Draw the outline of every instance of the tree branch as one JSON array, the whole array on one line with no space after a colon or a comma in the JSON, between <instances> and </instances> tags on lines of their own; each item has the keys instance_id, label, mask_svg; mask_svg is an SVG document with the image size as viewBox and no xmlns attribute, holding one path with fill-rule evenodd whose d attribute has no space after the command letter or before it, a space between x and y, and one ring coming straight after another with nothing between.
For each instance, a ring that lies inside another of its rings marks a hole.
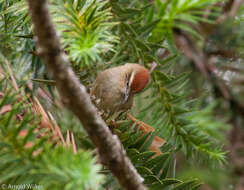
<instances>
[{"instance_id":1,"label":"tree branch","mask_svg":"<svg viewBox=\"0 0 244 190\"><path fill-rule=\"evenodd\" d=\"M146 189L142 183L143 179L137 172L131 162L126 155L126 153L117 136L112 134L105 123L97 113L95 108L90 99L89 95L84 87L77 78L69 65L68 59L61 48L60 41L50 17L47 6L46 0L28 0L29 10L34 27L35 38L37 42L38 47L37 51L43 59L53 77L56 81L56 85L64 103L68 106L79 119L83 125L94 145L97 147L102 163L107 166L119 182L122 187L127 190L142 190Z\"/></svg>"},{"instance_id":2,"label":"tree branch","mask_svg":"<svg viewBox=\"0 0 244 190\"><path fill-rule=\"evenodd\" d=\"M178 49L183 53L190 59L192 60L196 68L200 69L199 70L208 81L210 81L214 88L214 93L215 91L216 96L220 96L230 103L231 109L236 110L241 114L244 116L244 104L243 104L236 99L233 95L231 91L228 87L217 75L215 71L216 70L211 62L211 60L207 53L206 53L199 48L193 40L190 35L182 31L176 31L178 30L174 31L174 35L175 43Z\"/></svg>"}]
</instances>

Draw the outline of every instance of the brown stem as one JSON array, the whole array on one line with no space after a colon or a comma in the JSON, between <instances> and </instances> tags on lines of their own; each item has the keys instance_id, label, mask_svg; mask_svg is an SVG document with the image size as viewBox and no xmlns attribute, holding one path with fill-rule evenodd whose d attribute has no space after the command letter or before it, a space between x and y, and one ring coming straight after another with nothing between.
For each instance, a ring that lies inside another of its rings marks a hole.
<instances>
[{"instance_id":1,"label":"brown stem","mask_svg":"<svg viewBox=\"0 0 244 190\"><path fill-rule=\"evenodd\" d=\"M122 187L127 190L144 190L146 189L142 182L143 178L138 174L131 162L126 155L126 153L117 136L112 134L105 123L97 113L95 108L90 99L89 95L84 87L77 78L69 65L68 59L61 48L60 41L50 17L46 0L28 0L29 10L34 27L35 38L38 46L37 51L43 59L54 79L58 90L61 95L63 101L77 117L78 117L93 143L97 148L103 164L106 165L117 179Z\"/></svg>"}]
</instances>

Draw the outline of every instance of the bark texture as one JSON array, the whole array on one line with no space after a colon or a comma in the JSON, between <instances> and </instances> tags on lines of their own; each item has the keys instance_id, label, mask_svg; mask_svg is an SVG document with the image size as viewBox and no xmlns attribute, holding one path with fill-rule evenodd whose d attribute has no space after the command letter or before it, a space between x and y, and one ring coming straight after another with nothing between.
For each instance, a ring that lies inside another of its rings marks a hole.
<instances>
[{"instance_id":1,"label":"bark texture","mask_svg":"<svg viewBox=\"0 0 244 190\"><path fill-rule=\"evenodd\" d=\"M43 59L53 77L56 81L57 88L61 96L63 101L69 108L79 119L84 127L93 143L97 148L102 162L113 174L116 177L123 189L130 190L145 190L146 188L143 184L143 179L137 172L127 156L125 151L117 136L112 134L105 123L97 113L95 108L90 99L89 95L86 91L85 87L83 86L75 75L70 66L67 58L61 48L60 41L49 14L46 0L27 0L28 2L30 15L34 26L35 39L37 43L37 51Z\"/></svg>"}]
</instances>

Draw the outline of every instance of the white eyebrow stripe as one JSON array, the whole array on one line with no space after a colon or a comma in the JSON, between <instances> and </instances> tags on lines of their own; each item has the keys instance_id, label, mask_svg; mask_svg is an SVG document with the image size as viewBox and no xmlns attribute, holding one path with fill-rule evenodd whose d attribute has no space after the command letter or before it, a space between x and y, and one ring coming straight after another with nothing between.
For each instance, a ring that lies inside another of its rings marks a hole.
<instances>
[{"instance_id":1,"label":"white eyebrow stripe","mask_svg":"<svg viewBox=\"0 0 244 190\"><path fill-rule=\"evenodd\" d=\"M129 83L129 89L131 86L131 84L134 78L135 74L135 72L132 72L131 76L130 74Z\"/></svg>"},{"instance_id":2,"label":"white eyebrow stripe","mask_svg":"<svg viewBox=\"0 0 244 190\"><path fill-rule=\"evenodd\" d=\"M134 78L135 73L133 71L130 76L128 76L130 77L126 79L125 92L125 97L123 103L123 104L127 102L129 98L131 90L130 87L131 89L131 84Z\"/></svg>"}]
</instances>

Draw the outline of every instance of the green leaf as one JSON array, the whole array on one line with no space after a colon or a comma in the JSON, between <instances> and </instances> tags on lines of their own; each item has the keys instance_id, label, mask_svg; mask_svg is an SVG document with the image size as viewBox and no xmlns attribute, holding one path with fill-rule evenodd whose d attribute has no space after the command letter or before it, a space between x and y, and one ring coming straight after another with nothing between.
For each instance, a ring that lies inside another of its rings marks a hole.
<instances>
[{"instance_id":1,"label":"green leaf","mask_svg":"<svg viewBox=\"0 0 244 190\"><path fill-rule=\"evenodd\" d=\"M168 154L164 154L163 152L162 157L160 154L160 160L156 163L154 165L152 169L153 173L156 175L158 175L162 172L164 172L164 170L168 169L165 167L166 161L167 160L169 159L169 155Z\"/></svg>"},{"instance_id":2,"label":"green leaf","mask_svg":"<svg viewBox=\"0 0 244 190\"><path fill-rule=\"evenodd\" d=\"M150 137L145 141L145 143L138 149L143 152L148 150L154 139L155 135L154 133L149 133L152 134L148 136Z\"/></svg>"},{"instance_id":3,"label":"green leaf","mask_svg":"<svg viewBox=\"0 0 244 190\"><path fill-rule=\"evenodd\" d=\"M183 182L177 179L171 178L167 178L160 181L165 185L171 185L179 183L181 183Z\"/></svg>"},{"instance_id":4,"label":"green leaf","mask_svg":"<svg viewBox=\"0 0 244 190\"><path fill-rule=\"evenodd\" d=\"M167 159L164 163L163 167L162 168L162 172L160 176L160 179L165 179L167 175L169 169L172 159L172 157L170 156L168 157L167 158Z\"/></svg>"},{"instance_id":5,"label":"green leaf","mask_svg":"<svg viewBox=\"0 0 244 190\"><path fill-rule=\"evenodd\" d=\"M143 147L142 146L144 145L144 142L145 144L148 138L151 134L152 133L148 133L144 135L137 141L136 142L133 146L133 148L139 149Z\"/></svg>"},{"instance_id":6,"label":"green leaf","mask_svg":"<svg viewBox=\"0 0 244 190\"><path fill-rule=\"evenodd\" d=\"M148 168L152 168L160 161L161 161L162 158L163 160L168 157L169 157L170 153L166 153L168 152L164 153L150 160L146 163L145 163Z\"/></svg>"},{"instance_id":7,"label":"green leaf","mask_svg":"<svg viewBox=\"0 0 244 190\"><path fill-rule=\"evenodd\" d=\"M152 184L154 182L160 182L159 178L157 176L153 175L147 175L149 176L145 176L144 179L144 183L147 184Z\"/></svg>"},{"instance_id":8,"label":"green leaf","mask_svg":"<svg viewBox=\"0 0 244 190\"><path fill-rule=\"evenodd\" d=\"M142 166L138 166L140 167L136 167L137 170L141 175L145 176L143 175L153 175L153 174L150 169L147 168Z\"/></svg>"},{"instance_id":9,"label":"green leaf","mask_svg":"<svg viewBox=\"0 0 244 190\"><path fill-rule=\"evenodd\" d=\"M194 180L190 180L186 182L184 182L175 186L175 187L171 189L173 190L178 190L191 189L192 185L193 185L199 180L196 179L192 179Z\"/></svg>"}]
</instances>

